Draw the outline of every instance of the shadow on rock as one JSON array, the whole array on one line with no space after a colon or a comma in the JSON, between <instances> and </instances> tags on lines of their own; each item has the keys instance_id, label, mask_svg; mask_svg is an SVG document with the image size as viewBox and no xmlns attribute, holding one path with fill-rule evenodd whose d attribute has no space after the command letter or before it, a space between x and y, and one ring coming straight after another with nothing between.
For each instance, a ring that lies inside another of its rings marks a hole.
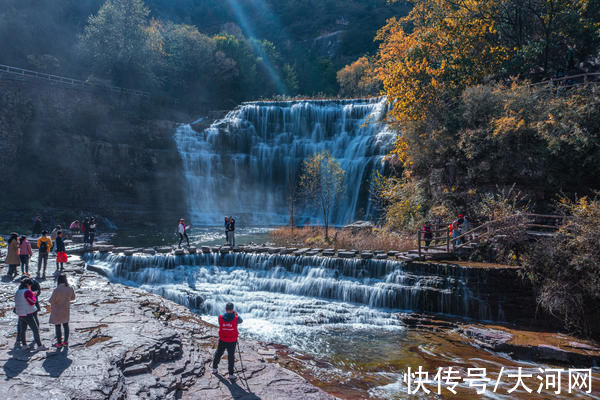
<instances>
[{"instance_id":1,"label":"shadow on rock","mask_svg":"<svg viewBox=\"0 0 600 400\"><path fill-rule=\"evenodd\" d=\"M4 372L7 380L9 380L17 376L27 368L29 359L31 358L31 354L25 350L16 348L8 352L12 357L7 360L3 367Z\"/></svg>"},{"instance_id":2,"label":"shadow on rock","mask_svg":"<svg viewBox=\"0 0 600 400\"><path fill-rule=\"evenodd\" d=\"M61 350L51 353L47 353L47 356L42 365L46 372L52 377L58 377L72 364L72 360L67 357L68 353L68 349L64 348L60 351Z\"/></svg>"},{"instance_id":3,"label":"shadow on rock","mask_svg":"<svg viewBox=\"0 0 600 400\"><path fill-rule=\"evenodd\" d=\"M237 380L231 381L219 375L215 375L219 381L229 389L233 399L240 400L262 400L257 396L249 391L247 391L241 387L237 384Z\"/></svg>"}]
</instances>

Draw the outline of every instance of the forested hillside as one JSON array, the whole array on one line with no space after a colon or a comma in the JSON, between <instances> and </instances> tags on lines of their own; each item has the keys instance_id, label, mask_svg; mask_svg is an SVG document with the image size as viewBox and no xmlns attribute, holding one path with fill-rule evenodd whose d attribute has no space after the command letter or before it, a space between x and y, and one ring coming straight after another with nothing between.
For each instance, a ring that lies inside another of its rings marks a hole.
<instances>
[{"instance_id":1,"label":"forested hillside","mask_svg":"<svg viewBox=\"0 0 600 400\"><path fill-rule=\"evenodd\" d=\"M281 94L295 95L338 94L336 71L358 57L376 52L375 34L389 17L406 15L408 7L404 2L391 5L385 0L144 0L0 0L0 41L3 45L0 63L98 81L104 81L125 87L148 90L165 104L189 109L230 107L242 101Z\"/></svg>"}]
</instances>

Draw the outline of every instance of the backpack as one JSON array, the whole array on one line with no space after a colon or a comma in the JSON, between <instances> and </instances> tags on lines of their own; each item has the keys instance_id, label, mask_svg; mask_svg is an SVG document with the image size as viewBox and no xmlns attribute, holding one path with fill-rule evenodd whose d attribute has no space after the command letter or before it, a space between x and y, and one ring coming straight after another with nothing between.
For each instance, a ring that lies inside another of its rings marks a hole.
<instances>
[{"instance_id":1,"label":"backpack","mask_svg":"<svg viewBox=\"0 0 600 400\"><path fill-rule=\"evenodd\" d=\"M40 245L39 247L39 251L43 253L47 253L48 251L48 245L47 241L43 240Z\"/></svg>"}]
</instances>

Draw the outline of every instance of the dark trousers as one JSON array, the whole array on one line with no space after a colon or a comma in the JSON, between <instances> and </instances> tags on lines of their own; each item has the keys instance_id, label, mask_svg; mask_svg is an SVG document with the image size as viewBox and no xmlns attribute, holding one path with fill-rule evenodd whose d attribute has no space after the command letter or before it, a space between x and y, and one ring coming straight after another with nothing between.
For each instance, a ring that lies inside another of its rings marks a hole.
<instances>
[{"instance_id":1,"label":"dark trousers","mask_svg":"<svg viewBox=\"0 0 600 400\"><path fill-rule=\"evenodd\" d=\"M45 277L46 271L46 269L48 261L48 253L39 253L38 263L37 274L39 275L42 264L43 262L43 274Z\"/></svg>"},{"instance_id":2,"label":"dark trousers","mask_svg":"<svg viewBox=\"0 0 600 400\"><path fill-rule=\"evenodd\" d=\"M89 234L89 238L88 240L90 245L94 245L93 244L95 237L95 232L90 232Z\"/></svg>"},{"instance_id":3,"label":"dark trousers","mask_svg":"<svg viewBox=\"0 0 600 400\"><path fill-rule=\"evenodd\" d=\"M26 345L26 335L27 325L31 329L33 333L34 339L38 346L42 345L40 338L39 332L39 328L33 313L26 316L19 316L18 335L18 340L24 345Z\"/></svg>"},{"instance_id":4,"label":"dark trousers","mask_svg":"<svg viewBox=\"0 0 600 400\"><path fill-rule=\"evenodd\" d=\"M179 233L180 238L179 242L178 247L181 247L181 245L184 239L185 238L187 242L188 247L190 246L189 237L188 239L187 233L182 233L184 234Z\"/></svg>"},{"instance_id":5,"label":"dark trousers","mask_svg":"<svg viewBox=\"0 0 600 400\"><path fill-rule=\"evenodd\" d=\"M22 274L29 273L28 268L29 264L29 260L30 256L28 255L20 255L21 265L21 272Z\"/></svg>"},{"instance_id":6,"label":"dark trousers","mask_svg":"<svg viewBox=\"0 0 600 400\"><path fill-rule=\"evenodd\" d=\"M18 265L16 264L9 264L8 274L9 276L16 275L17 275L17 269Z\"/></svg>"},{"instance_id":7,"label":"dark trousers","mask_svg":"<svg viewBox=\"0 0 600 400\"><path fill-rule=\"evenodd\" d=\"M61 325L56 323L55 327L55 331L57 343L62 343ZM62 325L64 332L64 342L68 343L69 335L69 324L67 323L62 324Z\"/></svg>"},{"instance_id":8,"label":"dark trousers","mask_svg":"<svg viewBox=\"0 0 600 400\"><path fill-rule=\"evenodd\" d=\"M228 234L228 243L233 247L235 247L235 231L229 231Z\"/></svg>"},{"instance_id":9,"label":"dark trousers","mask_svg":"<svg viewBox=\"0 0 600 400\"><path fill-rule=\"evenodd\" d=\"M89 232L85 231L87 232L84 232L84 244L87 244L89 241Z\"/></svg>"},{"instance_id":10,"label":"dark trousers","mask_svg":"<svg viewBox=\"0 0 600 400\"><path fill-rule=\"evenodd\" d=\"M214 356L213 363L213 368L217 369L222 356L225 350L227 350L228 364L228 371L230 375L234 374L235 351L237 343L237 341L233 342L226 342L219 340L218 346Z\"/></svg>"}]
</instances>

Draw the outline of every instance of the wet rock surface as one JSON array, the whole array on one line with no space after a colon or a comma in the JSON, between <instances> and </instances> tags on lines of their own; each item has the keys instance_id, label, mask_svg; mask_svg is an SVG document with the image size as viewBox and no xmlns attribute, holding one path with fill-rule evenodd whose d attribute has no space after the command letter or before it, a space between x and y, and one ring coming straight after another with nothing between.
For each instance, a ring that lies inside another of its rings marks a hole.
<instances>
[{"instance_id":1,"label":"wet rock surface","mask_svg":"<svg viewBox=\"0 0 600 400\"><path fill-rule=\"evenodd\" d=\"M37 352L14 348L16 337L16 315L12 312L16 282L3 281L0 287L0 351L0 399L34 398L71 399L289 399L327 399L332 398L300 376L272 362L276 351L254 341L241 340L243 370L236 359L237 381L226 380L226 355L219 365L220 375L212 375L210 363L217 343L217 329L201 320L186 308L141 290L111 283L95 273L71 263L68 273L70 282L77 294L77 299L72 306L71 315L69 347L58 349L50 347L54 339L54 327L48 324L49 312L47 302L55 285L51 277L42 283L40 322L42 342L50 349ZM28 329L27 336L29 343L32 335Z\"/></svg>"}]
</instances>

